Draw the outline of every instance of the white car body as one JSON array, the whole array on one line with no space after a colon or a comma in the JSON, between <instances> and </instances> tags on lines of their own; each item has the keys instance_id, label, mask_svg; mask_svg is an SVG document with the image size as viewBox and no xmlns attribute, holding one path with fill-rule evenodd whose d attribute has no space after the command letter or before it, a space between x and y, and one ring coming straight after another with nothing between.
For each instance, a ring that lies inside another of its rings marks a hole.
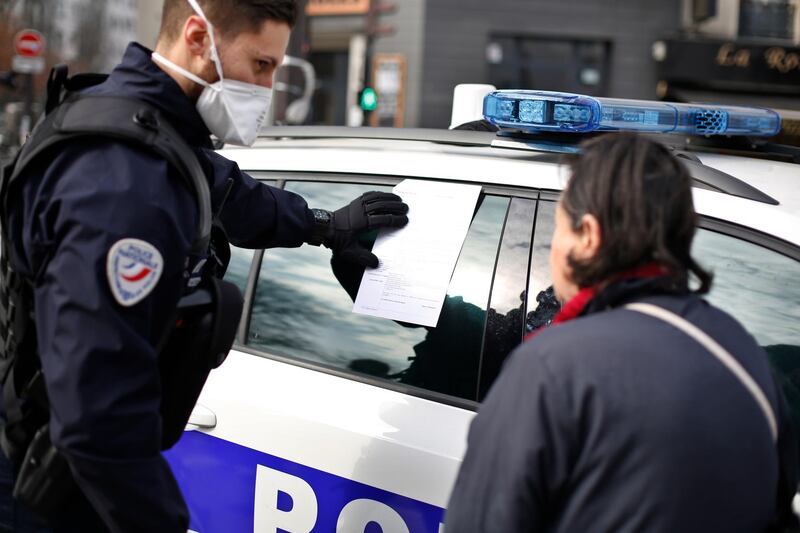
<instances>
[{"instance_id":1,"label":"white car body","mask_svg":"<svg viewBox=\"0 0 800 533\"><path fill-rule=\"evenodd\" d=\"M444 512L466 445L467 432L477 403L439 401L438 396L410 393L377 379L371 380L284 356L261 353L238 344L222 367L211 373L191 422L195 423L168 456L192 513L192 530L202 533L236 531L273 532L280 530L294 533L316 531L401 533L441 531ZM408 140L354 138L314 138L262 140L252 149L229 149L221 152L251 174L269 172L271 179L311 174L320 179L348 176L348 180L370 180L369 176L428 179L475 183L507 190L537 189L555 194L566 184L565 168L551 159L536 160L531 151L498 146L477 147ZM742 180L779 201L777 206L695 187L695 209L705 217L751 229L782 242L783 248L800 250L800 168L798 164L711 153L696 154L702 163Z\"/></svg>"}]
</instances>

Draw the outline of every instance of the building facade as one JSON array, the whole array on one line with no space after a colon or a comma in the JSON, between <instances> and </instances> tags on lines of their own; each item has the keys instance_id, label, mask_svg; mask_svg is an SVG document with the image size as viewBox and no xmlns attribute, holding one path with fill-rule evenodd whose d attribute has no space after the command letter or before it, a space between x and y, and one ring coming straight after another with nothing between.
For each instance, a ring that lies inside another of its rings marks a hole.
<instances>
[{"instance_id":1,"label":"building facade","mask_svg":"<svg viewBox=\"0 0 800 533\"><path fill-rule=\"evenodd\" d=\"M656 43L654 54L659 79L658 94L665 99L683 101L710 101L739 105L751 105L795 112L800 111L800 0L683 0L683 31L677 35L668 36Z\"/></svg>"},{"instance_id":2,"label":"building facade","mask_svg":"<svg viewBox=\"0 0 800 533\"><path fill-rule=\"evenodd\" d=\"M350 108L355 105L359 87L357 73L349 72L352 62L366 64L366 85L379 85L382 80L397 94L390 94L391 105L384 115L400 110L401 120L369 119L373 123L426 127L445 127L449 124L453 88L460 83L490 83L502 88L535 88L631 98L655 98L657 77L651 46L658 38L678 32L682 26L682 0L530 0L523 2L514 0L393 0L393 9L383 9L387 1L373 0L373 14L310 13L311 60L319 72L321 92L328 94L316 102L325 108L315 110L312 122L347 125ZM380 87L376 87L379 94L379 114L382 97ZM317 0L317 4L342 2ZM323 57L314 55L323 50ZM363 54L373 59L359 58Z\"/></svg>"}]
</instances>

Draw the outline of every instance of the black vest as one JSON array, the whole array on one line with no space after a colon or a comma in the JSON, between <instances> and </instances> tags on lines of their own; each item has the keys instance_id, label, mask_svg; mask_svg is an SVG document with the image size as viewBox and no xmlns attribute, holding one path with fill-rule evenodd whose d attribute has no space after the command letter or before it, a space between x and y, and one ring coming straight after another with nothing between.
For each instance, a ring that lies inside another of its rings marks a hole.
<instances>
[{"instance_id":1,"label":"black vest","mask_svg":"<svg viewBox=\"0 0 800 533\"><path fill-rule=\"evenodd\" d=\"M106 76L84 75L67 78L67 67L56 67L50 75L46 113L11 165L4 169L0 186L0 221L2 232L0 251L0 370L7 421L0 434L0 445L11 461L22 467L14 493L44 515L51 515L54 497L51 492L41 493L43 484L35 472L26 476L26 470L38 470L48 486L54 477L66 476L66 481L60 481L60 492L69 491L71 479L63 459L48 472L43 470L41 454L58 455L50 443L47 430L49 407L38 356L32 281L14 271L7 222L7 207L10 194L24 177L26 168L59 146L88 136L117 139L153 151L177 170L196 199L199 214L196 233L187 258L186 287L174 314L174 320L157 346L162 384L161 412L162 418L162 449L168 449L179 439L210 370L221 364L233 343L242 307L242 297L236 285L221 281L230 256L229 244L212 211L208 181L194 151L154 106L133 98L82 94L78 92L103 81ZM193 266L206 258L199 280L193 276Z\"/></svg>"}]
</instances>

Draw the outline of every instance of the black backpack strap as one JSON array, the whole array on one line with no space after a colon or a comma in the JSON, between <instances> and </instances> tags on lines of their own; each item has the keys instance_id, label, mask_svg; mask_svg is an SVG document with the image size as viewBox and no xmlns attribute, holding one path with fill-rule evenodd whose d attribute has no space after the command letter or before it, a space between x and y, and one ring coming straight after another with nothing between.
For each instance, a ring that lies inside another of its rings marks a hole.
<instances>
[{"instance_id":1,"label":"black backpack strap","mask_svg":"<svg viewBox=\"0 0 800 533\"><path fill-rule=\"evenodd\" d=\"M68 76L68 66L61 64L52 68L48 78L46 94L45 114L48 115L61 103L64 89Z\"/></svg>"},{"instance_id":2,"label":"black backpack strap","mask_svg":"<svg viewBox=\"0 0 800 533\"><path fill-rule=\"evenodd\" d=\"M154 106L132 98L111 96L74 94L54 109L36 129L31 137L22 149L13 171L4 186L2 210L5 214L8 189L32 162L43 153L56 145L82 137L89 136L111 138L140 145L158 154L179 171L195 195L199 211L198 226L190 253L195 256L206 253L210 237L212 218L210 194L208 181L195 153L172 126Z\"/></svg>"},{"instance_id":3,"label":"black backpack strap","mask_svg":"<svg viewBox=\"0 0 800 533\"><path fill-rule=\"evenodd\" d=\"M66 94L79 92L102 83L108 78L108 74L86 73L79 74L69 77L68 65L64 64L59 64L52 68L47 83L45 114L48 115L61 104Z\"/></svg>"}]
</instances>

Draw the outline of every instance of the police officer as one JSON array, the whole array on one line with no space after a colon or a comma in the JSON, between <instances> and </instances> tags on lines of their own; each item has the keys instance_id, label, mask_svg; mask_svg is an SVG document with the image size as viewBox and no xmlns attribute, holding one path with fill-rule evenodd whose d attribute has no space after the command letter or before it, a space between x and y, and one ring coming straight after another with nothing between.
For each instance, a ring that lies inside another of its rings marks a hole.
<instances>
[{"instance_id":1,"label":"police officer","mask_svg":"<svg viewBox=\"0 0 800 533\"><path fill-rule=\"evenodd\" d=\"M690 253L696 222L689 174L664 146L632 134L609 134L583 144L581 156L571 161L571 178L557 208L550 260L555 292L566 303L551 326L537 332L510 355L471 426L467 452L446 512L447 533L612 531L619 532L763 532L780 524L795 524L790 505L797 486L796 449L781 392L772 377L765 352L737 321L700 298L710 288L712 277L695 262ZM697 289L690 289L689 276L695 277Z\"/></svg>"},{"instance_id":2,"label":"police officer","mask_svg":"<svg viewBox=\"0 0 800 533\"><path fill-rule=\"evenodd\" d=\"M36 347L49 405L49 437L76 482L69 509L58 518L57 531L186 532L189 516L178 487L161 453L165 428L159 408L167 385L159 366L159 344L174 323L176 306L193 278L217 260L213 250L203 260L190 260L190 250L197 237L198 199L186 186L175 166L150 149L104 136L83 138L31 163L9 192L4 227L12 268L31 288ZM192 149L207 179L217 228L216 251L230 243L245 248L294 247L307 243L328 245L339 258L377 267L377 258L359 245L356 236L365 230L405 225L407 208L396 195L370 192L334 213L309 209L302 197L258 182L213 151L210 133L229 144L251 145L268 111L274 72L282 62L296 14L294 0L166 0L156 53L134 42L105 82L86 90L93 95L134 98L156 109ZM10 501L11 465L5 462L0 527L16 530L25 511Z\"/></svg>"}]
</instances>

